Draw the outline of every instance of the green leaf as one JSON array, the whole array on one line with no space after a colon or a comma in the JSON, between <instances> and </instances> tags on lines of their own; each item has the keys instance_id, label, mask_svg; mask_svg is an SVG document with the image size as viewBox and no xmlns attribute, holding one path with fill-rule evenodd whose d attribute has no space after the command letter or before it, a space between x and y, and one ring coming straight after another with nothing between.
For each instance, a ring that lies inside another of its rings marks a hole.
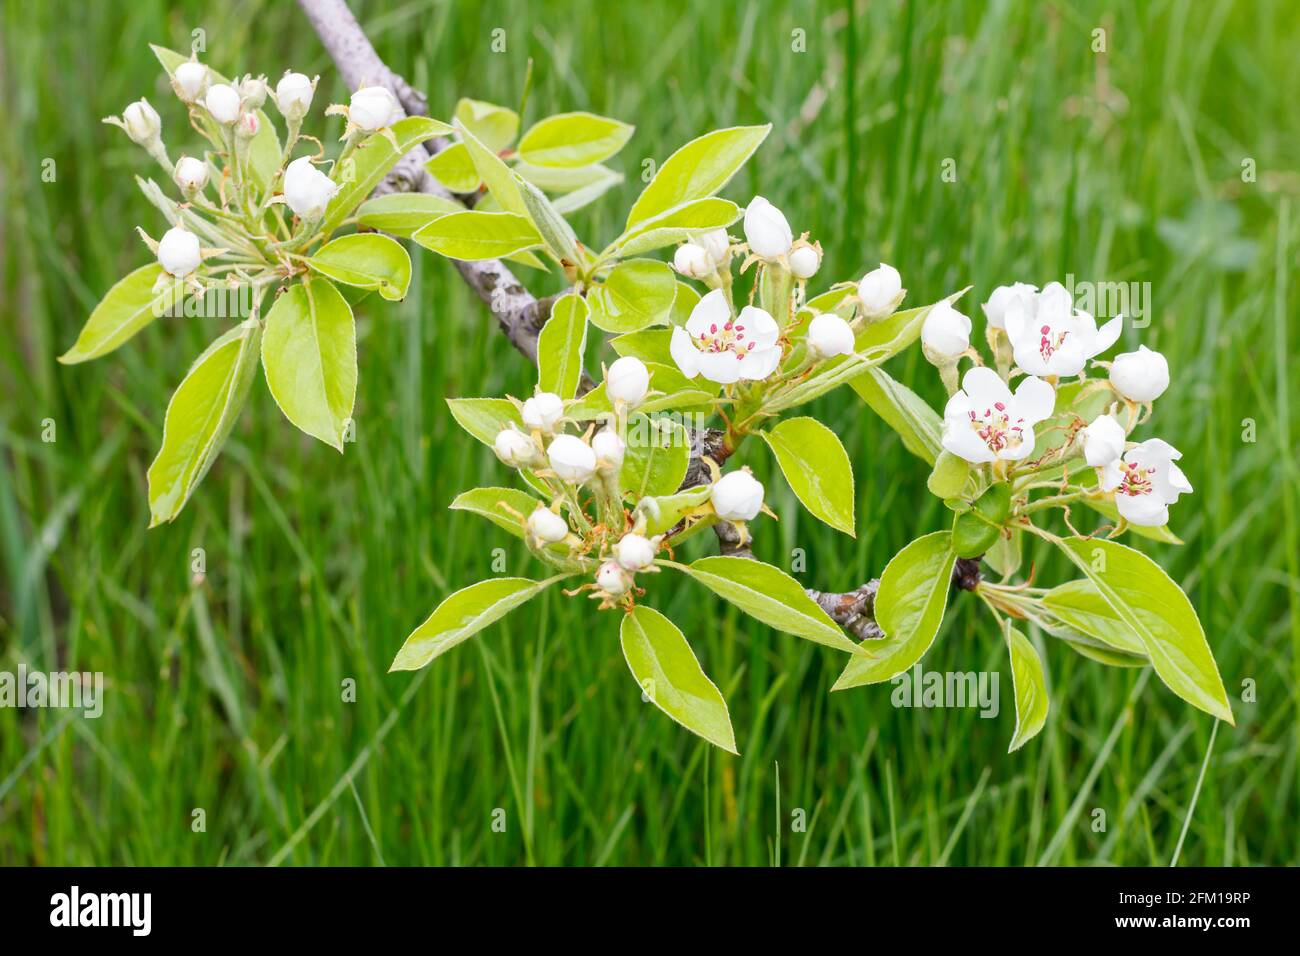
<instances>
[{"instance_id":1,"label":"green leaf","mask_svg":"<svg viewBox=\"0 0 1300 956\"><path fill-rule=\"evenodd\" d=\"M652 362L667 366L673 365L670 349L671 330L664 328L653 328L618 336L610 340L610 344L620 357L630 356L638 358L645 362Z\"/></svg>"},{"instance_id":2,"label":"green leaf","mask_svg":"<svg viewBox=\"0 0 1300 956\"><path fill-rule=\"evenodd\" d=\"M701 299L700 293L690 285L679 281L676 288L676 294L669 317L669 324L673 326L684 326L688 320L695 307Z\"/></svg>"},{"instance_id":3,"label":"green leaf","mask_svg":"<svg viewBox=\"0 0 1300 956\"><path fill-rule=\"evenodd\" d=\"M181 300L176 291L177 285L169 284L155 293L154 286L163 271L160 265L154 263L136 269L117 282L94 309L73 346L57 360L63 364L74 364L90 360L111 352L128 340L174 304L179 305Z\"/></svg>"},{"instance_id":4,"label":"green leaf","mask_svg":"<svg viewBox=\"0 0 1300 956\"><path fill-rule=\"evenodd\" d=\"M151 516L150 527L173 520L183 507L216 458L246 401L256 368L261 327L254 319L224 333L212 343L193 364L171 398L166 413L160 450L148 469L148 493Z\"/></svg>"},{"instance_id":5,"label":"green leaf","mask_svg":"<svg viewBox=\"0 0 1300 956\"><path fill-rule=\"evenodd\" d=\"M508 508L526 517L540 504L533 496L519 489L496 487L482 487L463 492L450 503L449 509L471 512L487 519L520 539L524 538L524 521L517 515L512 513Z\"/></svg>"},{"instance_id":6,"label":"green leaf","mask_svg":"<svg viewBox=\"0 0 1300 956\"><path fill-rule=\"evenodd\" d=\"M400 301L406 295L411 275L411 263L409 255L401 244L389 237L371 233L354 233L337 238L325 244L306 263L311 269L336 281L357 288L377 290L382 297L390 301Z\"/></svg>"},{"instance_id":7,"label":"green leaf","mask_svg":"<svg viewBox=\"0 0 1300 956\"><path fill-rule=\"evenodd\" d=\"M667 495L647 496L637 502L636 512L646 518L646 535L652 536L666 532L688 517L704 517L704 509L711 497L711 486L704 485Z\"/></svg>"},{"instance_id":8,"label":"green leaf","mask_svg":"<svg viewBox=\"0 0 1300 956\"><path fill-rule=\"evenodd\" d=\"M488 398L446 399L454 419L472 436L487 445L492 446L501 430L511 424L523 427L518 409L508 399Z\"/></svg>"},{"instance_id":9,"label":"green leaf","mask_svg":"<svg viewBox=\"0 0 1300 956\"><path fill-rule=\"evenodd\" d=\"M622 174L607 170L602 166L592 168L606 171L604 175L585 185L558 196L553 201L554 209L563 214L568 214L583 208L622 182L624 178Z\"/></svg>"},{"instance_id":10,"label":"green leaf","mask_svg":"<svg viewBox=\"0 0 1300 956\"><path fill-rule=\"evenodd\" d=\"M575 264L582 260L580 245L572 228L546 197L542 191L516 173L514 178L529 215L544 243L560 261Z\"/></svg>"},{"instance_id":11,"label":"green leaf","mask_svg":"<svg viewBox=\"0 0 1300 956\"><path fill-rule=\"evenodd\" d=\"M266 328L262 344L262 361L269 390L286 417L301 430L342 451L344 430L353 413L357 378L356 333L352 310L332 283L319 277L292 286L276 300L266 318Z\"/></svg>"},{"instance_id":12,"label":"green leaf","mask_svg":"<svg viewBox=\"0 0 1300 956\"><path fill-rule=\"evenodd\" d=\"M519 130L520 120L516 111L488 102L462 98L457 105L454 118L494 153L500 153L512 144Z\"/></svg>"},{"instance_id":13,"label":"green leaf","mask_svg":"<svg viewBox=\"0 0 1300 956\"><path fill-rule=\"evenodd\" d=\"M538 338L538 385L542 391L555 393L565 400L575 397L582 374L582 363L587 333L588 306L582 297L570 292L555 301L549 318L543 326Z\"/></svg>"},{"instance_id":14,"label":"green leaf","mask_svg":"<svg viewBox=\"0 0 1300 956\"><path fill-rule=\"evenodd\" d=\"M908 387L898 382L882 369L873 367L850 381L851 386L877 415L898 434L907 450L933 465L941 451L942 419L930 406Z\"/></svg>"},{"instance_id":15,"label":"green leaf","mask_svg":"<svg viewBox=\"0 0 1300 956\"><path fill-rule=\"evenodd\" d=\"M705 674L684 635L668 618L648 606L640 605L623 618L620 628L620 643L630 670L646 699L686 729L728 752L738 754L727 706L719 690Z\"/></svg>"},{"instance_id":16,"label":"green leaf","mask_svg":"<svg viewBox=\"0 0 1300 956\"><path fill-rule=\"evenodd\" d=\"M421 245L433 251L454 259L473 260L500 258L541 245L542 239L533 223L525 216L509 212L488 212L467 210L446 215L434 220L413 234L412 238Z\"/></svg>"},{"instance_id":17,"label":"green leaf","mask_svg":"<svg viewBox=\"0 0 1300 956\"><path fill-rule=\"evenodd\" d=\"M684 572L749 615L774 628L858 656L864 653L807 594L799 582L775 567L753 559L731 556L709 556L681 568Z\"/></svg>"},{"instance_id":18,"label":"green leaf","mask_svg":"<svg viewBox=\"0 0 1300 956\"><path fill-rule=\"evenodd\" d=\"M972 508L957 514L954 521L952 547L959 558L977 558L982 556L997 543L1003 532L1003 526L1010 511L1012 494L1010 483L998 482L986 489L975 501Z\"/></svg>"},{"instance_id":19,"label":"green leaf","mask_svg":"<svg viewBox=\"0 0 1300 956\"><path fill-rule=\"evenodd\" d=\"M770 125L730 128L713 131L685 144L666 160L630 210L625 230L690 201L710 196L724 187L764 140L771 129Z\"/></svg>"},{"instance_id":20,"label":"green leaf","mask_svg":"<svg viewBox=\"0 0 1300 956\"><path fill-rule=\"evenodd\" d=\"M931 493L943 500L959 496L964 489L971 470L968 462L945 450L940 453L927 480L927 486Z\"/></svg>"},{"instance_id":21,"label":"green leaf","mask_svg":"<svg viewBox=\"0 0 1300 956\"><path fill-rule=\"evenodd\" d=\"M464 207L453 200L425 193L399 192L376 197L368 200L359 207L358 216L360 225L405 238L409 237L424 226L443 215L463 211Z\"/></svg>"},{"instance_id":22,"label":"green leaf","mask_svg":"<svg viewBox=\"0 0 1300 956\"><path fill-rule=\"evenodd\" d=\"M427 117L406 117L392 124L390 131L397 144L396 150L386 135L372 134L362 142L352 154L347 170L350 174L328 207L320 228L326 235L338 228L369 195L374 188L401 158L419 144L434 137L448 134L452 129L445 124Z\"/></svg>"},{"instance_id":23,"label":"green leaf","mask_svg":"<svg viewBox=\"0 0 1300 956\"><path fill-rule=\"evenodd\" d=\"M408 636L388 671L416 670L498 620L512 610L535 596L563 576L557 576L543 581L511 577L481 581L454 593L444 600L423 623Z\"/></svg>"},{"instance_id":24,"label":"green leaf","mask_svg":"<svg viewBox=\"0 0 1300 956\"><path fill-rule=\"evenodd\" d=\"M574 168L588 166L606 159L621 150L632 134L634 127L620 121L586 112L573 112L550 116L533 125L520 140L517 152L524 161L537 166Z\"/></svg>"},{"instance_id":25,"label":"green leaf","mask_svg":"<svg viewBox=\"0 0 1300 956\"><path fill-rule=\"evenodd\" d=\"M741 210L733 201L711 197L689 202L669 210L641 223L613 243L607 252L623 257L633 256L689 239L698 232L728 227L740 218Z\"/></svg>"},{"instance_id":26,"label":"green leaf","mask_svg":"<svg viewBox=\"0 0 1300 956\"><path fill-rule=\"evenodd\" d=\"M482 180L467 146L464 142L449 145L431 157L425 164L425 168L445 187L451 192L465 194L477 192Z\"/></svg>"},{"instance_id":27,"label":"green leaf","mask_svg":"<svg viewBox=\"0 0 1300 956\"><path fill-rule=\"evenodd\" d=\"M666 322L673 303L677 284L672 270L666 263L647 259L633 259L620 263L612 269L603 283L592 288L588 295L592 323L604 331L616 334L635 332L655 323Z\"/></svg>"},{"instance_id":28,"label":"green leaf","mask_svg":"<svg viewBox=\"0 0 1300 956\"><path fill-rule=\"evenodd\" d=\"M1117 614L1091 581L1077 580L1060 585L1043 595L1042 602L1054 617L1083 633L1121 651L1145 657L1146 651L1141 639Z\"/></svg>"},{"instance_id":29,"label":"green leaf","mask_svg":"<svg viewBox=\"0 0 1300 956\"><path fill-rule=\"evenodd\" d=\"M770 430L759 433L771 448L787 481L805 508L816 517L836 529L855 538L855 500L853 472L847 453L837 436L827 427L813 418L803 417L784 420Z\"/></svg>"},{"instance_id":30,"label":"green leaf","mask_svg":"<svg viewBox=\"0 0 1300 956\"><path fill-rule=\"evenodd\" d=\"M1017 630L1007 625L1003 631L1009 652L1013 682L1017 721L1015 731L1007 752L1015 752L1041 730L1047 717L1049 702L1041 660L1031 643Z\"/></svg>"},{"instance_id":31,"label":"green leaf","mask_svg":"<svg viewBox=\"0 0 1300 956\"><path fill-rule=\"evenodd\" d=\"M837 690L886 681L911 668L929 649L943 620L956 556L951 547L951 534L945 530L923 536L906 545L887 565L881 577L874 605L877 622L886 638L869 642L874 658L853 658L831 690Z\"/></svg>"},{"instance_id":32,"label":"green leaf","mask_svg":"<svg viewBox=\"0 0 1300 956\"><path fill-rule=\"evenodd\" d=\"M527 217L528 212L513 172L498 155L498 151L480 141L458 118L456 125L480 178L501 210Z\"/></svg>"},{"instance_id":33,"label":"green leaf","mask_svg":"<svg viewBox=\"0 0 1300 956\"><path fill-rule=\"evenodd\" d=\"M1099 539L1055 540L1058 545L1094 585L1116 616L1138 636L1158 676L1174 693L1192 705L1231 724L1235 723L1215 661L1195 609L1177 584L1149 556L1116 542Z\"/></svg>"},{"instance_id":34,"label":"green leaf","mask_svg":"<svg viewBox=\"0 0 1300 956\"><path fill-rule=\"evenodd\" d=\"M588 187L609 178L622 179L620 174L603 165L597 164L577 168L541 167L521 161L514 164L514 171L529 182L548 193L555 194L564 194Z\"/></svg>"},{"instance_id":35,"label":"green leaf","mask_svg":"<svg viewBox=\"0 0 1300 956\"><path fill-rule=\"evenodd\" d=\"M670 495L680 487L689 465L690 451L689 437L683 425L666 418L655 419L640 413L635 413L629 417L625 435L626 451L620 474L620 487L638 500L646 496Z\"/></svg>"}]
</instances>

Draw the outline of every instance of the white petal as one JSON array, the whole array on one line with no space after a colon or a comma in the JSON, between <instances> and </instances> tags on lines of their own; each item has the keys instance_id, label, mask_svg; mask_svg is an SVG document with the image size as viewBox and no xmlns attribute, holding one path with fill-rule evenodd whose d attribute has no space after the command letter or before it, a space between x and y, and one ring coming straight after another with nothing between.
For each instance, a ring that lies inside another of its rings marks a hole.
<instances>
[{"instance_id":1,"label":"white petal","mask_svg":"<svg viewBox=\"0 0 1300 956\"><path fill-rule=\"evenodd\" d=\"M741 375L741 361L737 359L736 354L730 351L722 352L698 352L699 369L708 380L721 384L730 384L738 381Z\"/></svg>"},{"instance_id":2,"label":"white petal","mask_svg":"<svg viewBox=\"0 0 1300 956\"><path fill-rule=\"evenodd\" d=\"M970 398L974 406L981 407L991 406L999 402L1009 406L1011 399L1011 392L1006 384L994 370L984 366L976 366L966 372L962 381L962 389Z\"/></svg>"},{"instance_id":3,"label":"white petal","mask_svg":"<svg viewBox=\"0 0 1300 956\"><path fill-rule=\"evenodd\" d=\"M1099 482L1100 488L1105 491L1114 491L1122 482L1122 475L1118 460L1114 460L1103 467Z\"/></svg>"},{"instance_id":4,"label":"white petal","mask_svg":"<svg viewBox=\"0 0 1300 956\"><path fill-rule=\"evenodd\" d=\"M1038 315L1047 324L1056 324L1053 320L1070 316L1072 312L1072 299L1068 291L1058 282L1051 282L1044 287L1037 300L1037 309Z\"/></svg>"},{"instance_id":5,"label":"white petal","mask_svg":"<svg viewBox=\"0 0 1300 956\"><path fill-rule=\"evenodd\" d=\"M670 340L670 354L682 374L688 378L695 378L700 372L699 358L701 354L692 341L690 335L684 328L674 328Z\"/></svg>"},{"instance_id":6,"label":"white petal","mask_svg":"<svg viewBox=\"0 0 1300 956\"><path fill-rule=\"evenodd\" d=\"M1079 374L1083 369L1090 351L1084 346L1084 340L1074 335L1070 335L1052 355L1046 364L1051 374L1059 376L1070 376Z\"/></svg>"},{"instance_id":7,"label":"white petal","mask_svg":"<svg viewBox=\"0 0 1300 956\"><path fill-rule=\"evenodd\" d=\"M1134 525L1149 527L1160 527L1168 523L1168 507L1156 494L1150 494L1133 496L1121 494L1116 496L1116 502L1120 515Z\"/></svg>"},{"instance_id":8,"label":"white petal","mask_svg":"<svg viewBox=\"0 0 1300 956\"><path fill-rule=\"evenodd\" d=\"M1015 406L1017 414L1025 419L1027 424L1034 425L1052 415L1055 401L1055 391L1049 383L1037 377L1029 376L1020 383L1015 392Z\"/></svg>"},{"instance_id":9,"label":"white petal","mask_svg":"<svg viewBox=\"0 0 1300 956\"><path fill-rule=\"evenodd\" d=\"M1093 355L1100 354L1110 348L1118 339L1122 331L1123 315L1118 315L1100 327L1093 349Z\"/></svg>"},{"instance_id":10,"label":"white petal","mask_svg":"<svg viewBox=\"0 0 1300 956\"><path fill-rule=\"evenodd\" d=\"M705 294L695 306L684 327L693 335L697 337L708 331L713 324L720 328L731 319L731 313L723 291L718 289Z\"/></svg>"},{"instance_id":11,"label":"white petal","mask_svg":"<svg viewBox=\"0 0 1300 956\"><path fill-rule=\"evenodd\" d=\"M1006 310L1004 320L1004 328L1013 346L1028 339L1038 331L1033 326L1035 319L1034 303L1029 296L1016 296L1009 304Z\"/></svg>"},{"instance_id":12,"label":"white petal","mask_svg":"<svg viewBox=\"0 0 1300 956\"><path fill-rule=\"evenodd\" d=\"M1041 375L1056 374L1048 362L1042 358L1039 348L1039 338L1035 335L1021 338L1018 342L1013 339L1015 364L1031 375Z\"/></svg>"},{"instance_id":13,"label":"white petal","mask_svg":"<svg viewBox=\"0 0 1300 956\"><path fill-rule=\"evenodd\" d=\"M966 461L975 464L990 462L996 457L971 426L969 419L963 416L946 417L944 421L941 442L943 448Z\"/></svg>"},{"instance_id":14,"label":"white petal","mask_svg":"<svg viewBox=\"0 0 1300 956\"><path fill-rule=\"evenodd\" d=\"M1022 442L1017 446L1009 446L998 453L998 458L1003 460L1018 461L1028 457L1033 451L1035 447L1035 435L1032 427L1027 424L1022 429Z\"/></svg>"},{"instance_id":15,"label":"white petal","mask_svg":"<svg viewBox=\"0 0 1300 956\"><path fill-rule=\"evenodd\" d=\"M765 349L756 347L753 351L746 353L743 358L734 363L740 367L739 377L748 380L762 380L767 378L776 370L781 358L782 350L778 347L769 347Z\"/></svg>"},{"instance_id":16,"label":"white petal","mask_svg":"<svg viewBox=\"0 0 1300 956\"><path fill-rule=\"evenodd\" d=\"M761 308L745 305L735 323L744 326L745 343L751 341L755 342L755 349L763 349L769 347L775 343L779 337L779 327L771 315Z\"/></svg>"}]
</instances>

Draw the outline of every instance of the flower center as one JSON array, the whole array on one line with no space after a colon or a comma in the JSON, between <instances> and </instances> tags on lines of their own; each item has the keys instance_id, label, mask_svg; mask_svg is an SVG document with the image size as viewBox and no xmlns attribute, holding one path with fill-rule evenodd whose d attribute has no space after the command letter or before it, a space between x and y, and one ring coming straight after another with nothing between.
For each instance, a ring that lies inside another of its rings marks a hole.
<instances>
[{"instance_id":1,"label":"flower center","mask_svg":"<svg viewBox=\"0 0 1300 956\"><path fill-rule=\"evenodd\" d=\"M1116 492L1133 497L1151 494L1154 488L1151 476L1155 474L1155 467L1143 469L1135 463L1121 462L1120 466L1121 474L1121 482Z\"/></svg>"},{"instance_id":2,"label":"flower center","mask_svg":"<svg viewBox=\"0 0 1300 956\"><path fill-rule=\"evenodd\" d=\"M1062 331L1053 335L1050 325L1042 325L1040 332L1040 354L1045 361L1049 360L1054 353L1059 349L1068 335L1068 330Z\"/></svg>"},{"instance_id":3,"label":"flower center","mask_svg":"<svg viewBox=\"0 0 1300 956\"><path fill-rule=\"evenodd\" d=\"M1008 448L1017 448L1023 442L1023 418L1016 418L1013 422L1007 412L1004 403L998 402L986 409L981 417L973 409L968 414L971 426L990 450L996 453Z\"/></svg>"},{"instance_id":4,"label":"flower center","mask_svg":"<svg viewBox=\"0 0 1300 956\"><path fill-rule=\"evenodd\" d=\"M734 352L738 361L742 359L754 348L754 341L745 341L745 326L729 320L721 329L716 323L711 324L708 331L700 335L696 340L701 350L711 353Z\"/></svg>"}]
</instances>

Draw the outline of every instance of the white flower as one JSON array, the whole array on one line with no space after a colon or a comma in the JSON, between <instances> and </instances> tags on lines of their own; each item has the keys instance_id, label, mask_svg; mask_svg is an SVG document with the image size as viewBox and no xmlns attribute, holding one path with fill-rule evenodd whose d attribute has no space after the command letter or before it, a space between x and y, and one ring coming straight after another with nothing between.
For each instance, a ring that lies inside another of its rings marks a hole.
<instances>
[{"instance_id":1,"label":"white flower","mask_svg":"<svg viewBox=\"0 0 1300 956\"><path fill-rule=\"evenodd\" d=\"M157 111L143 98L128 105L123 113L121 124L133 142L142 145L155 139L160 135L161 121Z\"/></svg>"},{"instance_id":2,"label":"white flower","mask_svg":"<svg viewBox=\"0 0 1300 956\"><path fill-rule=\"evenodd\" d=\"M618 469L622 465L627 447L621 437L613 429L606 428L596 433L592 439L592 449L598 462L603 462L613 470Z\"/></svg>"},{"instance_id":3,"label":"white flower","mask_svg":"<svg viewBox=\"0 0 1300 956\"><path fill-rule=\"evenodd\" d=\"M934 361L954 360L968 349L972 323L969 317L959 312L947 301L943 300L935 304L926 316L920 334L926 357Z\"/></svg>"},{"instance_id":4,"label":"white flower","mask_svg":"<svg viewBox=\"0 0 1300 956\"><path fill-rule=\"evenodd\" d=\"M632 575L615 561L611 560L602 564L595 575L596 585L603 591L612 596L620 596L627 592L632 584Z\"/></svg>"},{"instance_id":5,"label":"white flower","mask_svg":"<svg viewBox=\"0 0 1300 956\"><path fill-rule=\"evenodd\" d=\"M734 320L722 290L712 290L696 304L684 328L674 328L670 341L670 354L683 374L690 379L702 374L713 383L728 384L741 380L762 380L771 375L780 363L779 329L773 318L763 309L747 305Z\"/></svg>"},{"instance_id":6,"label":"white flower","mask_svg":"<svg viewBox=\"0 0 1300 956\"><path fill-rule=\"evenodd\" d=\"M559 542L565 539L569 532L568 525L563 518L544 506L540 505L527 518L527 525L534 538L545 545Z\"/></svg>"},{"instance_id":7,"label":"white flower","mask_svg":"<svg viewBox=\"0 0 1300 956\"><path fill-rule=\"evenodd\" d=\"M724 264L728 258L730 247L730 240L725 229L720 228L697 234L693 240L693 244L705 250L716 267Z\"/></svg>"},{"instance_id":8,"label":"white flower","mask_svg":"<svg viewBox=\"0 0 1300 956\"><path fill-rule=\"evenodd\" d=\"M706 249L693 243L685 243L677 248L674 254L673 267L680 274L689 278L702 279L714 273L715 267L713 260Z\"/></svg>"},{"instance_id":9,"label":"white flower","mask_svg":"<svg viewBox=\"0 0 1300 956\"><path fill-rule=\"evenodd\" d=\"M187 104L193 104L201 97L208 82L208 68L202 63L195 61L187 61L178 65L173 75L173 86L178 96Z\"/></svg>"},{"instance_id":10,"label":"white flower","mask_svg":"<svg viewBox=\"0 0 1300 956\"><path fill-rule=\"evenodd\" d=\"M752 520L762 508L764 496L764 486L754 478L746 467L722 476L711 486L710 499L715 511L720 518L731 521L745 521Z\"/></svg>"},{"instance_id":11,"label":"white flower","mask_svg":"<svg viewBox=\"0 0 1300 956\"><path fill-rule=\"evenodd\" d=\"M761 196L755 196L746 209L743 228L751 252L763 259L777 259L789 252L793 242L793 237L790 225L782 212Z\"/></svg>"},{"instance_id":12,"label":"white flower","mask_svg":"<svg viewBox=\"0 0 1300 956\"><path fill-rule=\"evenodd\" d=\"M1124 428L1112 415L1103 414L1079 432L1079 442L1083 450L1085 459L1089 466L1098 467L1107 465L1119 458L1124 451L1126 442L1126 434Z\"/></svg>"},{"instance_id":13,"label":"white flower","mask_svg":"<svg viewBox=\"0 0 1300 956\"><path fill-rule=\"evenodd\" d=\"M1137 351L1118 355L1113 362L1110 371L1110 382L1125 399L1136 402L1152 402L1167 390L1170 380L1168 362L1162 354L1143 345Z\"/></svg>"},{"instance_id":14,"label":"white flower","mask_svg":"<svg viewBox=\"0 0 1300 956\"><path fill-rule=\"evenodd\" d=\"M351 97L348 116L352 123L362 130L369 132L388 126L394 119L394 115L400 108L394 96L385 86L370 86L358 89Z\"/></svg>"},{"instance_id":15,"label":"white flower","mask_svg":"<svg viewBox=\"0 0 1300 956\"><path fill-rule=\"evenodd\" d=\"M493 444L494 452L503 463L511 467L526 467L540 462L539 451L535 442L528 436L511 427L507 427L497 434Z\"/></svg>"},{"instance_id":16,"label":"white flower","mask_svg":"<svg viewBox=\"0 0 1300 956\"><path fill-rule=\"evenodd\" d=\"M563 434L555 437L549 445L547 452L551 469L562 480L580 483L589 479L596 470L597 459L592 447L576 436Z\"/></svg>"},{"instance_id":17,"label":"white flower","mask_svg":"<svg viewBox=\"0 0 1300 956\"><path fill-rule=\"evenodd\" d=\"M275 91L275 98L278 109L288 120L300 120L309 110L313 98L315 85L305 74L287 71L277 84Z\"/></svg>"},{"instance_id":18,"label":"white flower","mask_svg":"<svg viewBox=\"0 0 1300 956\"><path fill-rule=\"evenodd\" d=\"M811 278L818 272L821 262L821 252L814 246L805 244L793 249L789 256L789 263L791 272L796 278L805 280Z\"/></svg>"},{"instance_id":19,"label":"white flower","mask_svg":"<svg viewBox=\"0 0 1300 956\"><path fill-rule=\"evenodd\" d=\"M216 84L209 89L204 99L204 103L209 112L218 123L225 125L234 124L239 117L241 110L240 94L234 87L227 84Z\"/></svg>"},{"instance_id":20,"label":"white flower","mask_svg":"<svg viewBox=\"0 0 1300 956\"><path fill-rule=\"evenodd\" d=\"M999 329L1005 329L1005 313L1014 301L1023 301L1030 309L1037 292L1037 287L1028 283L1017 282L1007 286L1000 286L993 290L988 300L982 307L989 326Z\"/></svg>"},{"instance_id":21,"label":"white flower","mask_svg":"<svg viewBox=\"0 0 1300 956\"><path fill-rule=\"evenodd\" d=\"M614 361L607 370L605 376L606 396L615 403L621 402L630 407L635 407L643 401L649 388L649 372L644 362L633 356L624 356Z\"/></svg>"},{"instance_id":22,"label":"white flower","mask_svg":"<svg viewBox=\"0 0 1300 956\"><path fill-rule=\"evenodd\" d=\"M166 272L177 278L183 278L194 272L200 265L202 260L198 236L179 225L168 230L162 237L158 245L157 260Z\"/></svg>"},{"instance_id":23,"label":"white flower","mask_svg":"<svg viewBox=\"0 0 1300 956\"><path fill-rule=\"evenodd\" d=\"M809 324L806 341L809 352L815 359L825 359L854 352L855 335L848 322L835 313L828 312L815 316Z\"/></svg>"},{"instance_id":24,"label":"white flower","mask_svg":"<svg viewBox=\"0 0 1300 956\"><path fill-rule=\"evenodd\" d=\"M653 541L639 534L633 533L627 533L616 544L614 550L616 560L621 567L631 572L639 571L652 565L657 548Z\"/></svg>"},{"instance_id":25,"label":"white flower","mask_svg":"<svg viewBox=\"0 0 1300 956\"><path fill-rule=\"evenodd\" d=\"M942 447L968 462L976 464L1000 460L1019 461L1032 453L1035 440L1033 426L1052 415L1056 395L1050 384L1032 375L1023 379L1013 395L1004 381L990 368L979 366L967 371L962 382L962 388L952 395L945 407L942 440Z\"/></svg>"},{"instance_id":26,"label":"white flower","mask_svg":"<svg viewBox=\"0 0 1300 956\"><path fill-rule=\"evenodd\" d=\"M294 160L286 168L283 181L283 195L288 206L303 220L312 221L321 217L340 186L313 165L310 157L305 156Z\"/></svg>"},{"instance_id":27,"label":"white flower","mask_svg":"<svg viewBox=\"0 0 1300 956\"><path fill-rule=\"evenodd\" d=\"M1088 360L1109 348L1118 338L1122 329L1122 316L1116 316L1098 331L1094 318L1086 312L1074 309L1070 294L1060 283L1051 282L1035 297L1024 296L1012 297L1004 314L1005 330L1012 346L1015 360L1021 369L1032 375L1068 376L1080 373Z\"/></svg>"},{"instance_id":28,"label":"white flower","mask_svg":"<svg viewBox=\"0 0 1300 956\"><path fill-rule=\"evenodd\" d=\"M1106 491L1114 491L1116 504L1120 515L1134 526L1160 527L1168 522L1168 505L1176 502L1180 494L1192 492L1192 487L1175 461L1182 457L1179 451L1161 439L1148 439L1128 451L1121 461L1112 461L1104 468L1100 487Z\"/></svg>"},{"instance_id":29,"label":"white flower","mask_svg":"<svg viewBox=\"0 0 1300 956\"><path fill-rule=\"evenodd\" d=\"M552 431L563 415L564 408L563 401L557 394L546 392L539 392L522 403L521 418L527 429L548 433Z\"/></svg>"},{"instance_id":30,"label":"white flower","mask_svg":"<svg viewBox=\"0 0 1300 956\"><path fill-rule=\"evenodd\" d=\"M904 293L899 272L893 267L882 262L879 267L866 274L858 284L857 291L863 315L868 318L879 318L892 312L902 300Z\"/></svg>"},{"instance_id":31,"label":"white flower","mask_svg":"<svg viewBox=\"0 0 1300 956\"><path fill-rule=\"evenodd\" d=\"M182 156L177 162L174 172L174 179L181 191L187 198L191 198L206 186L209 175L208 163L198 157Z\"/></svg>"}]
</instances>

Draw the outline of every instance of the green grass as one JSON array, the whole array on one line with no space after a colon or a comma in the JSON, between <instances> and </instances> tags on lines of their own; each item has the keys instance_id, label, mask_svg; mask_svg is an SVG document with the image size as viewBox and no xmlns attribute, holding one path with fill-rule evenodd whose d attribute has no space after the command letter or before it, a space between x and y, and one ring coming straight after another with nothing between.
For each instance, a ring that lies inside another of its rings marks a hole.
<instances>
[{"instance_id":1,"label":"green grass","mask_svg":"<svg viewBox=\"0 0 1300 956\"><path fill-rule=\"evenodd\" d=\"M1009 280L1150 281L1153 322L1140 339L1167 353L1176 379L1148 428L1179 446L1196 493L1174 509L1185 547L1146 546L1188 590L1204 621L1238 718L1208 749L1214 724L1141 672L1107 670L1046 639L1052 707L1044 733L1015 755L1004 753L1015 723L1002 639L969 595L958 595L926 670L1003 669L1002 714L985 721L969 710L895 710L888 685L828 695L842 657L755 625L682 580L655 580L649 602L677 619L730 702L741 758L715 752L642 703L618 651L616 618L552 591L417 675L385 673L401 640L447 592L488 575L498 547L510 573L536 573L505 533L445 506L460 489L505 480L501 466L453 425L444 397L527 391L532 374L445 262L417 249L413 292L402 305L361 308L358 438L342 458L286 423L260 383L221 460L175 524L149 532L144 479L172 387L217 328L202 322L158 322L112 356L78 368L54 363L110 283L149 256L132 229L164 227L131 182L148 159L101 119L144 93L159 107L174 155L181 150L180 112L145 44L185 47L192 28L205 28L211 64L225 72L321 72L322 99L344 95L336 73L293 4L132 1L83 5L73 25L56 4L4 0L1 57L7 110L0 135L1 381L0 444L0 668L103 670L109 686L102 719L0 709L0 864L293 864L1154 864L1276 864L1299 864L1300 516L1297 512L1297 173L1300 7L1278 0L1125 5L998 3L832 6L687 2L666 9L604 3L420 2L358 5L386 61L429 92L433 114L447 117L459 95L517 103L528 57L535 61L529 115L588 108L638 124L618 163L630 182L576 220L581 235L607 242L639 187L640 164L717 125L773 121L773 135L727 194L741 202L761 191L827 247L824 280L855 278L881 258L897 265L916 304L973 283L965 312ZM845 389L813 408L844 438L857 470L859 526L855 542L804 515L759 448L746 449L783 519L758 523L759 555L783 566L802 547L811 585L848 588L873 575L909 538L941 527L942 506L924 493L925 468ZM888 367L938 404L939 379L914 350ZM1039 581L1065 580L1063 561L1035 552ZM1236 212L1240 245L1221 217L1195 216L1211 200ZM1107 27L1108 56L1090 52L1094 27ZM206 551L206 576L191 573L192 548ZM495 27L507 29L507 53L490 52ZM807 53L791 53L792 30L806 30ZM1256 161L1257 182L1241 181L1242 158ZM191 832L193 809L206 810L206 833ZM357 681L356 703L340 700L346 678ZM54 420L58 441L41 441L43 419ZM527 276L540 293L558 280Z\"/></svg>"}]
</instances>

